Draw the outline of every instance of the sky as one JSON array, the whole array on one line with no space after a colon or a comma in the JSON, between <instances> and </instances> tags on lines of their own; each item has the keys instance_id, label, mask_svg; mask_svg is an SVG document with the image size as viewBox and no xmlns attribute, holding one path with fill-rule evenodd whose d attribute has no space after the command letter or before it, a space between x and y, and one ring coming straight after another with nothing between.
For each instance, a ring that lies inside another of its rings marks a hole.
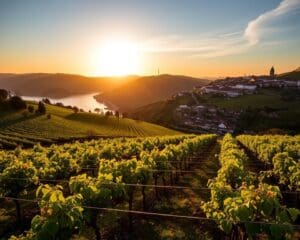
<instances>
[{"instance_id":1,"label":"sky","mask_svg":"<svg viewBox=\"0 0 300 240\"><path fill-rule=\"evenodd\" d=\"M300 66L300 0L159 0L15 0L0 0L0 73L58 72L80 74L90 76L124 73L142 75L151 75L159 73L179 74L200 77L209 77L232 76L250 74L266 74L273 64L277 72L285 72L295 69ZM114 70L123 67L122 72ZM118 52L122 52L125 56L119 56ZM102 54L106 46L106 50L106 54ZM109 68L111 72L104 71ZM128 63L125 59L131 59ZM117 53L114 48L118 49Z\"/></svg>"}]
</instances>

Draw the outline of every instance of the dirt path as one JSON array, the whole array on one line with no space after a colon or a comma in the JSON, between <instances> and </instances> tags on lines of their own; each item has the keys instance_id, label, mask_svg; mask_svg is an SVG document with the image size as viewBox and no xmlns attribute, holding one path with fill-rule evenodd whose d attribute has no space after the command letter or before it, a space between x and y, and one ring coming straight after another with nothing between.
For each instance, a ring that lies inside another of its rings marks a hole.
<instances>
[{"instance_id":1,"label":"dirt path","mask_svg":"<svg viewBox=\"0 0 300 240\"><path fill-rule=\"evenodd\" d=\"M213 222L196 220L167 218L144 217L136 221L135 228L133 235L127 239L189 239L193 240L202 239L221 239L222 234ZM209 189L170 189L165 197L163 197L161 201L157 202L151 210L153 212L192 216L197 216L206 217L200 209L201 201L206 201L209 199L210 193ZM193 171L190 173L185 173L180 179L176 186L186 186L194 188L207 188L207 181L210 179L215 177L219 168L218 156L220 149L220 142L218 141L201 154L193 158L193 163L190 165L188 170Z\"/></svg>"}]
</instances>

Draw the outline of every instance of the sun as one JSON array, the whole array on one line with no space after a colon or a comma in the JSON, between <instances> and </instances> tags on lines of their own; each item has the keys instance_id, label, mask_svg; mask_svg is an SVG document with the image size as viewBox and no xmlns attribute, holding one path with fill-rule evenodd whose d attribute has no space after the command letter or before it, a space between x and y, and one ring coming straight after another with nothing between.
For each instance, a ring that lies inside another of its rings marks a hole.
<instances>
[{"instance_id":1,"label":"sun","mask_svg":"<svg viewBox=\"0 0 300 240\"><path fill-rule=\"evenodd\" d=\"M139 63L140 59L138 48L136 44L132 42L121 40L111 40L102 44L99 50L96 54L96 58L95 62L97 70L97 74L100 74L104 76L122 76L126 75L135 74L138 72Z\"/></svg>"}]
</instances>

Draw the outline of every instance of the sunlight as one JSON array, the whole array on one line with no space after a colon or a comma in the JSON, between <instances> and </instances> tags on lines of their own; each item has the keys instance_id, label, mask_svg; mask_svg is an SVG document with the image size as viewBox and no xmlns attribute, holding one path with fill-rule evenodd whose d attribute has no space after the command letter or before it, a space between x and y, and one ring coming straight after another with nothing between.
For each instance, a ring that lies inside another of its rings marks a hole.
<instances>
[{"instance_id":1,"label":"sunlight","mask_svg":"<svg viewBox=\"0 0 300 240\"><path fill-rule=\"evenodd\" d=\"M132 42L117 40L107 41L107 42L103 44L99 51L97 52L95 57L96 59L94 63L97 66L96 73L105 76L121 76L133 74L137 73L139 69L138 68L140 59L137 45Z\"/></svg>"}]
</instances>

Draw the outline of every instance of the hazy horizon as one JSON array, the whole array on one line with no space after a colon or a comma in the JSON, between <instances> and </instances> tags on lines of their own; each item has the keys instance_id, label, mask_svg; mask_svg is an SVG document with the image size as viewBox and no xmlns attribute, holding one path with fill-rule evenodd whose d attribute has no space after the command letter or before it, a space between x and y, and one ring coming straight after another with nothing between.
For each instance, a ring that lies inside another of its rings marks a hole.
<instances>
[{"instance_id":1,"label":"hazy horizon","mask_svg":"<svg viewBox=\"0 0 300 240\"><path fill-rule=\"evenodd\" d=\"M139 77L137 78L144 77L151 77L166 75L180 76L184 76L194 78L204 79L211 80L219 79L228 77L232 77L255 76L259 76L268 75L271 67L271 65L268 69L267 67L265 72L260 74L248 74L240 75L236 74L228 75L204 76L199 75L199 76L179 74L169 73L168 72L164 73L160 73L159 75L157 73L150 74L152 73L141 75L143 74L135 74L119 75L113 76L115 75L92 75L76 73L68 72L19 72L21 73L13 72L0 72L0 74L7 74L20 75L41 74L50 74L73 75L85 77L90 78L115 78L113 79L132 77ZM278 72L275 74L280 74L293 71L297 69L296 67L295 69L291 69L286 71L287 72Z\"/></svg>"}]
</instances>

